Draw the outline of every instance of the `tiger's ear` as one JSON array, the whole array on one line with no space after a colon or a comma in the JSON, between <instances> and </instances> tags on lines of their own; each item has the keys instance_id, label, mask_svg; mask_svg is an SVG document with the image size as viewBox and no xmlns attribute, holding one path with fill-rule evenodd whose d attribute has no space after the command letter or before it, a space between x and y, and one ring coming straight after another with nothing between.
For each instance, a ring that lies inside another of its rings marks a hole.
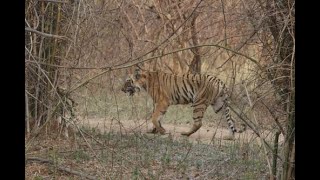
<instances>
[{"instance_id":1,"label":"tiger's ear","mask_svg":"<svg viewBox=\"0 0 320 180\"><path fill-rule=\"evenodd\" d=\"M134 75L135 79L140 79L141 75L141 71L140 73L141 70L137 67L136 69L135 67Z\"/></svg>"}]
</instances>

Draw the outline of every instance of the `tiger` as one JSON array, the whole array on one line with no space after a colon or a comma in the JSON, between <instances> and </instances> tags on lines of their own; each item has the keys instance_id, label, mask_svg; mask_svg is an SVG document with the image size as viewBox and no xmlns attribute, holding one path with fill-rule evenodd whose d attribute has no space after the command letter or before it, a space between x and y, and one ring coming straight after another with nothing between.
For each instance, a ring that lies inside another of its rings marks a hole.
<instances>
[{"instance_id":1,"label":"tiger","mask_svg":"<svg viewBox=\"0 0 320 180\"><path fill-rule=\"evenodd\" d=\"M151 117L153 125L153 129L148 131L148 133L154 133L165 134L166 130L162 127L161 122L162 118L170 105L185 104L192 104L193 110L193 127L188 131L180 133L184 136L189 136L196 132L202 125L202 119L208 106L211 105L215 113L217 113L224 109L224 115L229 126L229 134L222 138L226 140L235 140L235 133L243 133L246 129L246 124L241 124L243 129L239 130L235 128L234 121L230 115L228 87L218 78L210 75L196 74L188 74L176 75L159 71L151 71L145 70L138 66L133 69L135 70L130 70L123 86L121 89L124 93L128 93L132 96L143 88L152 98L154 105L154 110Z\"/></svg>"}]
</instances>

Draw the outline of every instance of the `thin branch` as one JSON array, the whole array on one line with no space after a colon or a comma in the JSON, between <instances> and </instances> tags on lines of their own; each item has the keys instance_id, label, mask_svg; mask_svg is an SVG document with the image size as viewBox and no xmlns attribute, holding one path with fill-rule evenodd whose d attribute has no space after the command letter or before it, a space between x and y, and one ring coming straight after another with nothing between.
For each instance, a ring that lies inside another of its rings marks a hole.
<instances>
[{"instance_id":1,"label":"thin branch","mask_svg":"<svg viewBox=\"0 0 320 180\"><path fill-rule=\"evenodd\" d=\"M236 51L238 51L244 47L247 43L250 39L251 41L251 38L259 31L254 31L249 38L236 49ZM232 57L234 57L235 54L234 54L231 56L223 63L218 67L216 68L218 69L222 68Z\"/></svg>"},{"instance_id":2,"label":"thin branch","mask_svg":"<svg viewBox=\"0 0 320 180\"><path fill-rule=\"evenodd\" d=\"M264 139L260 136L259 137L260 143L262 144L266 159L269 169L269 171L270 175L274 174L272 173L272 169L270 161L268 157L268 155L265 143L263 143ZM250 96L250 94L249 93L246 85L243 85L248 99L250 107L252 108L253 106ZM260 125L256 118L255 114L251 109L252 116L253 114L253 119L254 119L256 124L260 126ZM260 134L259 129L256 129L259 134ZM276 155L273 156L276 157Z\"/></svg>"},{"instance_id":3,"label":"thin branch","mask_svg":"<svg viewBox=\"0 0 320 180\"><path fill-rule=\"evenodd\" d=\"M254 63L262 70L262 66L257 62L259 61L255 59L243 54L229 48L218 45L212 44L205 44L203 45L193 46L185 48L180 49L157 56L152 57L142 60L138 60L140 61L135 60L121 64L111 67L71 67L58 65L41 62L29 60L25 60L25 62L27 62L45 65L59 68L74 69L99 69L103 70L104 69L109 69L106 71L102 73L104 73L115 70L126 68L133 66L140 63L147 62L154 59L163 57L164 56L176 53L182 51L184 51L198 47L205 47L212 46L224 49L229 51L233 53L244 57Z\"/></svg>"},{"instance_id":4,"label":"thin branch","mask_svg":"<svg viewBox=\"0 0 320 180\"><path fill-rule=\"evenodd\" d=\"M175 35L181 27L185 25L188 20L192 17L195 12L195 11L199 6L203 0L200 0L196 6L191 13L181 25L175 30L164 40L158 45L146 53L132 60L134 61L138 60L145 56L146 56L156 50L162 45L166 42L170 40L169 39Z\"/></svg>"},{"instance_id":5,"label":"thin branch","mask_svg":"<svg viewBox=\"0 0 320 180\"><path fill-rule=\"evenodd\" d=\"M73 69L104 69L107 67L75 67L65 66L52 64L41 62L30 60L25 60L25 62L28 62L38 64L45 65L58 68Z\"/></svg>"},{"instance_id":6,"label":"thin branch","mask_svg":"<svg viewBox=\"0 0 320 180\"><path fill-rule=\"evenodd\" d=\"M224 6L223 0L220 0L221 2L223 16L224 26L224 40L225 44L223 45L227 46L227 26L226 19L225 15Z\"/></svg>"},{"instance_id":7,"label":"thin branch","mask_svg":"<svg viewBox=\"0 0 320 180\"><path fill-rule=\"evenodd\" d=\"M85 85L91 80L96 78L108 72L115 70L117 70L131 67L140 63L146 62L154 59L159 58L164 56L182 51L188 50L197 47L212 47L210 46L221 48L229 51L235 54L245 57L252 62L254 62L258 67L258 68L262 70L263 69L261 65L257 62L259 61L255 59L241 53L235 51L229 48L214 44L206 44L202 45L194 46L191 47L179 49L174 51L157 56L152 57L142 60L138 60L136 59L132 61L121 64L111 67L105 67L100 69L108 69L98 74L91 77L76 87L73 88L68 91L71 92Z\"/></svg>"},{"instance_id":8,"label":"thin branch","mask_svg":"<svg viewBox=\"0 0 320 180\"><path fill-rule=\"evenodd\" d=\"M54 0L37 0L39 1L46 2L59 3L70 3L68 1L64 1Z\"/></svg>"},{"instance_id":9,"label":"thin branch","mask_svg":"<svg viewBox=\"0 0 320 180\"><path fill-rule=\"evenodd\" d=\"M46 33L38 31L34 29L27 27L25 27L25 31L26 31L38 34L39 35L50 38L56 38L58 39L71 41L68 37L56 35Z\"/></svg>"},{"instance_id":10,"label":"thin branch","mask_svg":"<svg viewBox=\"0 0 320 180\"><path fill-rule=\"evenodd\" d=\"M257 60L246 55L236 51L227 47L222 46L215 44L204 44L202 45L194 46L180 49L166 53L161 55L148 58L143 60L139 60L141 57L135 59L129 62L121 64L115 66L116 69L127 68L135 65L141 63L145 62L168 55L182 51L183 51L199 47L212 47L210 46L221 48L231 52L238 55L242 56L246 58L258 66L258 67L261 71L263 69L261 65L259 64L258 60Z\"/></svg>"},{"instance_id":11,"label":"thin branch","mask_svg":"<svg viewBox=\"0 0 320 180\"><path fill-rule=\"evenodd\" d=\"M29 95L37 101L41 103L41 104L47 108L49 107L47 106L46 103L43 102L37 98L29 92L26 90L25 89L25 93Z\"/></svg>"},{"instance_id":12,"label":"thin branch","mask_svg":"<svg viewBox=\"0 0 320 180\"><path fill-rule=\"evenodd\" d=\"M285 137L286 133L283 128L281 124L278 119L278 117L276 117L276 116L272 110L262 101L261 100L261 104L265 106L265 107L273 118L273 119L278 127L279 127L280 132L281 132Z\"/></svg>"},{"instance_id":13,"label":"thin branch","mask_svg":"<svg viewBox=\"0 0 320 180\"><path fill-rule=\"evenodd\" d=\"M244 117L236 111L235 110L232 106L229 106L229 107L237 116L238 117L248 126L250 127L250 128L262 141L271 152L273 152L273 148L269 145L263 137L261 137L261 135L252 125L251 126L245 118L244 120ZM282 162L282 158L278 155L277 156Z\"/></svg>"}]
</instances>

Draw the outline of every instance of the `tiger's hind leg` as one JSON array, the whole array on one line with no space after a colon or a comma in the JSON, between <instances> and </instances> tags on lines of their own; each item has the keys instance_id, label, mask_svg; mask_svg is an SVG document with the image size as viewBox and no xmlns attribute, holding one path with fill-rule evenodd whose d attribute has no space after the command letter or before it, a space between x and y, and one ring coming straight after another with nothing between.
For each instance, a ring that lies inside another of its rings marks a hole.
<instances>
[{"instance_id":1,"label":"tiger's hind leg","mask_svg":"<svg viewBox=\"0 0 320 180\"><path fill-rule=\"evenodd\" d=\"M194 105L193 114L193 118L194 122L192 128L187 132L182 132L181 135L189 136L197 131L202 125L202 120L205 110L206 112L207 106L206 104L199 104L195 106Z\"/></svg>"},{"instance_id":2,"label":"tiger's hind leg","mask_svg":"<svg viewBox=\"0 0 320 180\"><path fill-rule=\"evenodd\" d=\"M146 133L151 133L155 134L156 133L165 134L165 129L161 126L161 122L160 122L169 106L167 103L159 103L158 105L157 103L153 114L152 115L152 122L154 126L155 127L151 130Z\"/></svg>"}]
</instances>

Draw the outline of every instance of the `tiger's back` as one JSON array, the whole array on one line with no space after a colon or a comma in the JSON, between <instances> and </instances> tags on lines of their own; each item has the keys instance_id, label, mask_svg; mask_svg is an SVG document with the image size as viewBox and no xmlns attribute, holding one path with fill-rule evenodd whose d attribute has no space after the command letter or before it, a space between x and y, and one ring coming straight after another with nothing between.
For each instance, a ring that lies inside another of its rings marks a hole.
<instances>
[{"instance_id":1,"label":"tiger's back","mask_svg":"<svg viewBox=\"0 0 320 180\"><path fill-rule=\"evenodd\" d=\"M222 81L213 76L208 75L196 74L191 74L175 75L167 73L159 72L149 72L149 89L145 89L152 97L155 102L159 102L160 95L163 95L165 98L161 100L167 100L170 105L181 104L187 104L192 103L198 99L203 98L202 102L210 104L218 95L222 90L225 91L225 86L221 84ZM218 86L222 89L216 87Z\"/></svg>"}]
</instances>

